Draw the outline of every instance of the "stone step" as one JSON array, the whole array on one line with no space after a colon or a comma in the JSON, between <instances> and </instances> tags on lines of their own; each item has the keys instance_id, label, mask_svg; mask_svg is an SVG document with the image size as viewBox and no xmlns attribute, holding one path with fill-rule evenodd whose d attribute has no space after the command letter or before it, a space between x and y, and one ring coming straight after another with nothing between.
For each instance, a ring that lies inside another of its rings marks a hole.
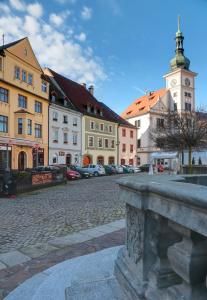
<instances>
[{"instance_id":1,"label":"stone step","mask_svg":"<svg viewBox=\"0 0 207 300\"><path fill-rule=\"evenodd\" d=\"M105 299L116 300L126 300L126 298L122 293L119 285L115 277L111 277L109 278L102 279L95 281L88 281L79 283L79 282L72 284L72 286L66 289L65 294L65 300L101 300Z\"/></svg>"}]
</instances>

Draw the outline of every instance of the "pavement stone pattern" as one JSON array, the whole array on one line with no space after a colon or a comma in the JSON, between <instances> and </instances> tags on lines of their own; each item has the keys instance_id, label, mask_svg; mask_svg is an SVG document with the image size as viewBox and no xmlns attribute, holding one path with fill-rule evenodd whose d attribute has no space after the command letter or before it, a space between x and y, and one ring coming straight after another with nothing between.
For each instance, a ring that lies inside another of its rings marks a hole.
<instances>
[{"instance_id":1,"label":"pavement stone pattern","mask_svg":"<svg viewBox=\"0 0 207 300\"><path fill-rule=\"evenodd\" d=\"M51 239L88 229L114 221L125 217L125 203L118 200L119 187L115 180L126 175L107 176L69 182L65 185L61 185L40 190L17 196L16 199L0 198L0 218L1 222L0 231L0 254L13 251L34 245L47 243Z\"/></svg>"},{"instance_id":2,"label":"pavement stone pattern","mask_svg":"<svg viewBox=\"0 0 207 300\"><path fill-rule=\"evenodd\" d=\"M125 229L123 228L112 232L107 234L102 235L96 238L91 239L81 243L76 243L71 245L48 253L36 258L30 260L18 265L0 270L0 300L4 299L8 294L27 279L31 278L33 276L42 272L41 274L49 275L57 267L55 265L66 260L80 256L88 254L111 247L122 245L124 244L125 234ZM53 267L51 270L47 268ZM39 279L42 280L42 278Z\"/></svg>"}]
</instances>

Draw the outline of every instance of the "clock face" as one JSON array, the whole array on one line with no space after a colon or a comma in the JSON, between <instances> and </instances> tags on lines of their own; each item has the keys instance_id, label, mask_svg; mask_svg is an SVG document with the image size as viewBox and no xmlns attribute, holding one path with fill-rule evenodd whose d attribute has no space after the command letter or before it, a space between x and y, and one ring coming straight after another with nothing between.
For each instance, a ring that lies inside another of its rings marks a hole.
<instances>
[{"instance_id":1,"label":"clock face","mask_svg":"<svg viewBox=\"0 0 207 300\"><path fill-rule=\"evenodd\" d=\"M185 78L185 84L186 86L190 86L190 82L189 78Z\"/></svg>"},{"instance_id":2,"label":"clock face","mask_svg":"<svg viewBox=\"0 0 207 300\"><path fill-rule=\"evenodd\" d=\"M175 86L177 82L177 80L176 79L172 79L171 83L170 81L171 86Z\"/></svg>"}]
</instances>

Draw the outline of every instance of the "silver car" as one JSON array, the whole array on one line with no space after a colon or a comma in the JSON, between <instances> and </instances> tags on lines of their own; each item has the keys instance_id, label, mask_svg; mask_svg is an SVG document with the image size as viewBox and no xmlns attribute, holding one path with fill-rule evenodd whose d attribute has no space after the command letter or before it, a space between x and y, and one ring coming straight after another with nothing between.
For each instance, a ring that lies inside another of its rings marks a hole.
<instances>
[{"instance_id":1,"label":"silver car","mask_svg":"<svg viewBox=\"0 0 207 300\"><path fill-rule=\"evenodd\" d=\"M122 174L123 172L123 167L120 165L111 165L114 169L115 167L115 169L117 173L118 174Z\"/></svg>"},{"instance_id":2,"label":"silver car","mask_svg":"<svg viewBox=\"0 0 207 300\"><path fill-rule=\"evenodd\" d=\"M89 164L89 165L82 167L85 169L90 173L91 173L95 176L99 176L107 174L105 172L105 171L104 167L101 165L97 165L99 164L95 165Z\"/></svg>"}]
</instances>

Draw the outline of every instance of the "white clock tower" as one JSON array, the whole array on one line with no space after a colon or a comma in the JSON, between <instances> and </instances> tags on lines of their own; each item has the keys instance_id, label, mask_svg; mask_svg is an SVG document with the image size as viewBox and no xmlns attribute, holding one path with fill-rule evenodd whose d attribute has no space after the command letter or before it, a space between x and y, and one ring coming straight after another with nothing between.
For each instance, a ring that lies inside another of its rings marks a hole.
<instances>
[{"instance_id":1,"label":"white clock tower","mask_svg":"<svg viewBox=\"0 0 207 300\"><path fill-rule=\"evenodd\" d=\"M186 111L195 110L195 78L198 74L189 70L190 62L188 58L184 56L184 52L183 43L184 37L180 29L180 18L178 18L178 30L176 34L176 47L175 56L170 62L171 71L167 74L164 77L166 81L166 87L170 92L170 100L169 107L171 110Z\"/></svg>"}]
</instances>

